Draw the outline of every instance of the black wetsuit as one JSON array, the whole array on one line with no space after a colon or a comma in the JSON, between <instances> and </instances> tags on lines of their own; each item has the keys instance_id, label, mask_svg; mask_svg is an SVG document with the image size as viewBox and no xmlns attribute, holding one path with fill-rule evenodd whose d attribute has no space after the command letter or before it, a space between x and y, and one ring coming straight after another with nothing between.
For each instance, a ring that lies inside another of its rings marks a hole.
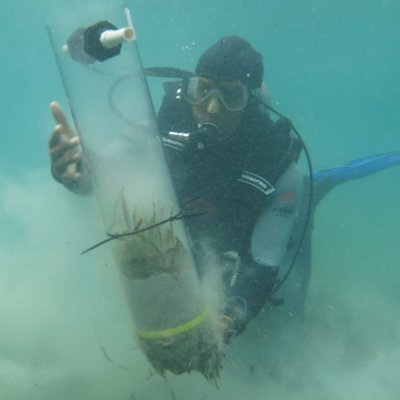
<instances>
[{"instance_id":1,"label":"black wetsuit","mask_svg":"<svg viewBox=\"0 0 400 400\"><path fill-rule=\"evenodd\" d=\"M274 202L271 201L278 180L291 163L297 159L299 150L290 132L290 123L286 120L280 120L276 123L269 118L255 98L251 99L239 126L229 139L219 142L208 143L209 138L201 136L200 142L207 144L199 146L190 139L205 134L199 131L193 116L191 107L177 97L175 91L166 94L158 114L158 121L171 174L179 202L189 211L202 213L204 215L186 220L187 228L198 268L201 272L203 265L215 264L224 269L226 289L226 301L221 312L234 320L234 332L239 333L264 305L270 295L275 282L279 265L262 265L256 261L251 253L251 238L257 220L263 211ZM182 133L189 133L189 140L182 140ZM237 267L230 270L234 263Z\"/></svg>"}]
</instances>

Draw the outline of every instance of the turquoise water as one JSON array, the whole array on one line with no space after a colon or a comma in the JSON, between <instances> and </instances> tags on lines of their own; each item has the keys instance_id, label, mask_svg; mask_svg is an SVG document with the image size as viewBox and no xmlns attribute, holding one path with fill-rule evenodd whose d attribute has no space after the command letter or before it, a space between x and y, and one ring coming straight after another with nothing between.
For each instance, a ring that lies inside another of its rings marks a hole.
<instances>
[{"instance_id":1,"label":"turquoise water","mask_svg":"<svg viewBox=\"0 0 400 400\"><path fill-rule=\"evenodd\" d=\"M4 1L0 2L2 65L0 79L2 105L0 178L0 399L86 399L90 400L215 399L399 399L400 393L398 378L400 368L399 277L399 167L335 189L318 207L314 232L313 269L304 327L282 332L258 329L257 322L231 346L218 391L196 375L163 378L149 375L149 366L135 345L118 277L106 248L83 258L79 252L98 239L101 222L93 199L81 199L68 193L52 181L48 171L47 142L52 123L47 106L53 98L66 105L66 100L44 28L48 15L57 9L57 1ZM126 2L133 12L142 58L146 66L165 65L192 69L201 52L221 35L235 33L245 37L264 54L266 69L265 80L274 104L294 121L309 146L316 169L332 166L363 156L400 149L400 120L398 110L400 63L398 47L400 3L393 0L286 1L270 0L246 2L238 1L147 0ZM115 365L102 354L103 346Z\"/></svg>"}]
</instances>

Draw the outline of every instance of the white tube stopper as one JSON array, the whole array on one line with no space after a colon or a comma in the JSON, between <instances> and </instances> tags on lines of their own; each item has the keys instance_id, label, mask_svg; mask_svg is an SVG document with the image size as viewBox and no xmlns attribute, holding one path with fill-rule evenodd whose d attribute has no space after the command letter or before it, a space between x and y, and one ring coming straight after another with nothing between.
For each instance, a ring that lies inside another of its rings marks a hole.
<instances>
[{"instance_id":1,"label":"white tube stopper","mask_svg":"<svg viewBox=\"0 0 400 400\"><path fill-rule=\"evenodd\" d=\"M100 36L100 41L104 48L111 48L115 47L124 42L130 41L134 40L134 30L129 27L128 28L124 28L116 30L107 30L103 32Z\"/></svg>"}]
</instances>

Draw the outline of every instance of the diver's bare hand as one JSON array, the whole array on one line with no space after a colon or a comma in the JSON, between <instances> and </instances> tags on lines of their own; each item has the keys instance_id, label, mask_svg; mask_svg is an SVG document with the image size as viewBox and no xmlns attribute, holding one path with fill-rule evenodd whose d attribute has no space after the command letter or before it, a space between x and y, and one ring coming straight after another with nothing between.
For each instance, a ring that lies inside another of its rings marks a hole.
<instances>
[{"instance_id":1,"label":"diver's bare hand","mask_svg":"<svg viewBox=\"0 0 400 400\"><path fill-rule=\"evenodd\" d=\"M56 123L49 140L49 153L51 161L51 169L54 179L63 184L67 184L73 182L78 182L81 178L81 173L78 169L78 164L82 159L82 155L78 149L79 139L69 125L65 115L59 103L52 101L49 106L53 117Z\"/></svg>"},{"instance_id":2,"label":"diver's bare hand","mask_svg":"<svg viewBox=\"0 0 400 400\"><path fill-rule=\"evenodd\" d=\"M233 319L230 317L226 315L220 315L219 318L218 323L218 327L222 335L224 343L229 343L231 339L235 334L236 332L232 329Z\"/></svg>"}]
</instances>

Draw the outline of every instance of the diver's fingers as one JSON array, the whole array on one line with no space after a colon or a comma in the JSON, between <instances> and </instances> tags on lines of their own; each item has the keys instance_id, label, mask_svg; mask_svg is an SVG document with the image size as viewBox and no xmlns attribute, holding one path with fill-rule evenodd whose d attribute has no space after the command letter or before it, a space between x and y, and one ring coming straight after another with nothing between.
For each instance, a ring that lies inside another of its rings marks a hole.
<instances>
[{"instance_id":1,"label":"diver's fingers","mask_svg":"<svg viewBox=\"0 0 400 400\"><path fill-rule=\"evenodd\" d=\"M59 103L55 101L52 101L49 106L51 112L54 119L57 124L62 126L65 132L63 133L73 134L73 131L70 127L67 119L64 112L61 107Z\"/></svg>"},{"instance_id":2,"label":"diver's fingers","mask_svg":"<svg viewBox=\"0 0 400 400\"><path fill-rule=\"evenodd\" d=\"M77 172L76 169L72 168L72 165L70 165L61 176L60 179L56 179L63 184L67 184L73 182L78 182L81 178L81 173Z\"/></svg>"},{"instance_id":3,"label":"diver's fingers","mask_svg":"<svg viewBox=\"0 0 400 400\"><path fill-rule=\"evenodd\" d=\"M71 137L68 136L63 133L63 127L60 125L56 125L49 140L49 154L53 163L55 161L68 151L75 148L79 145L79 139L77 136Z\"/></svg>"},{"instance_id":4,"label":"diver's fingers","mask_svg":"<svg viewBox=\"0 0 400 400\"><path fill-rule=\"evenodd\" d=\"M51 170L55 179L61 183L66 184L74 181L78 181L81 177L81 174L78 169L78 164L82 159L82 154L78 151L79 139L69 125L66 117L61 107L58 102L52 101L49 106L53 117L56 122L56 125L52 131L49 141L49 154L51 161Z\"/></svg>"},{"instance_id":5,"label":"diver's fingers","mask_svg":"<svg viewBox=\"0 0 400 400\"><path fill-rule=\"evenodd\" d=\"M74 149L71 149L71 150L64 152L62 156L59 157L52 162L53 167L57 170L61 170L61 173L63 173L62 169L63 170L71 164L76 164L82 160L82 154Z\"/></svg>"},{"instance_id":6,"label":"diver's fingers","mask_svg":"<svg viewBox=\"0 0 400 400\"><path fill-rule=\"evenodd\" d=\"M223 339L224 343L228 343L232 337L235 333L235 331L231 329L232 324L234 320L230 317L226 315L220 315L219 317L217 326L222 334Z\"/></svg>"},{"instance_id":7,"label":"diver's fingers","mask_svg":"<svg viewBox=\"0 0 400 400\"><path fill-rule=\"evenodd\" d=\"M78 164L82 159L82 155L74 149L71 149L63 154L62 156L52 163L51 169L53 175L56 180L64 184L75 180L79 180L81 176L80 172L78 170Z\"/></svg>"},{"instance_id":8,"label":"diver's fingers","mask_svg":"<svg viewBox=\"0 0 400 400\"><path fill-rule=\"evenodd\" d=\"M74 146L79 143L79 139L69 128L64 125L60 124L57 124L53 129L50 136L49 143L49 147L50 149L60 143L67 143L69 140Z\"/></svg>"}]
</instances>

